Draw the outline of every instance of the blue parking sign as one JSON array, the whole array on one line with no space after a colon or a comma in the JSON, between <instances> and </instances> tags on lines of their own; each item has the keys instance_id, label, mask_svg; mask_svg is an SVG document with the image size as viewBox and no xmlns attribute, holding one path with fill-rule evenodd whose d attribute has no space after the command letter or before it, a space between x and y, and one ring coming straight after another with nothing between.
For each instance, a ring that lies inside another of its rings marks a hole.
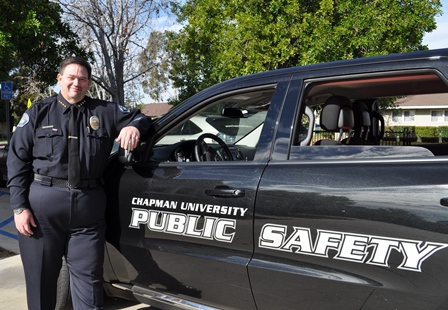
<instances>
[{"instance_id":1,"label":"blue parking sign","mask_svg":"<svg viewBox=\"0 0 448 310\"><path fill-rule=\"evenodd\" d=\"M13 93L13 87L12 82L1 82L1 99L5 99L7 100L12 99Z\"/></svg>"}]
</instances>

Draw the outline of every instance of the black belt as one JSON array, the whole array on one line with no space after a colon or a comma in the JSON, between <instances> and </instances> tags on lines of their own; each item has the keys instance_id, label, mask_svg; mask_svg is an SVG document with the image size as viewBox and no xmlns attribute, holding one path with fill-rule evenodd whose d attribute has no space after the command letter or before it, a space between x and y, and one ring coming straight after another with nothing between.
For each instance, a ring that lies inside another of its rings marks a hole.
<instances>
[{"instance_id":1,"label":"black belt","mask_svg":"<svg viewBox=\"0 0 448 310\"><path fill-rule=\"evenodd\" d=\"M63 179L46 176L38 174L34 174L34 180L40 182L42 185L47 186L53 186L68 187L72 188L69 184L67 179ZM77 189L84 188L95 188L100 186L104 184L103 183L102 179L99 178L97 179L81 180L80 185L76 187Z\"/></svg>"}]
</instances>

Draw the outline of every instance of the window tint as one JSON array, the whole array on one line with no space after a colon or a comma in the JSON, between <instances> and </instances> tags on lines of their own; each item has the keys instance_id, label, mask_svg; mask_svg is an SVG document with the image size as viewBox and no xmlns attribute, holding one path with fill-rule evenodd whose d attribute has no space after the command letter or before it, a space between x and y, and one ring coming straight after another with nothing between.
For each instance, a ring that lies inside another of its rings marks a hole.
<instances>
[{"instance_id":1,"label":"window tint","mask_svg":"<svg viewBox=\"0 0 448 310\"><path fill-rule=\"evenodd\" d=\"M202 132L201 128L192 121L191 120L187 120L184 124L173 129L168 135L193 135L198 134Z\"/></svg>"},{"instance_id":2,"label":"window tint","mask_svg":"<svg viewBox=\"0 0 448 310\"><path fill-rule=\"evenodd\" d=\"M290 159L353 158L404 157L424 157L438 155L448 155L448 133L448 111L443 109L448 101L448 87L442 78L434 71L420 72L387 72L382 75L351 77L346 79L340 78L336 80L319 82L318 80L308 81L305 98L301 104L301 112L296 125L294 142L291 151ZM305 108L311 109L314 120L309 122L309 114L304 113ZM306 123L315 123L313 130L305 131ZM434 106L441 106L436 110Z\"/></svg>"},{"instance_id":3,"label":"window tint","mask_svg":"<svg viewBox=\"0 0 448 310\"><path fill-rule=\"evenodd\" d=\"M255 155L256 149L271 100L275 89L269 89L236 94L211 102L201 110L179 122L169 132L159 139L155 146L153 159L167 161L182 161L186 162L195 161L194 147L199 137L204 134L211 134L219 139L228 146L232 154L233 160L252 160ZM222 148L216 140L208 138L203 141L207 144L216 160L228 160L227 156Z\"/></svg>"}]
</instances>

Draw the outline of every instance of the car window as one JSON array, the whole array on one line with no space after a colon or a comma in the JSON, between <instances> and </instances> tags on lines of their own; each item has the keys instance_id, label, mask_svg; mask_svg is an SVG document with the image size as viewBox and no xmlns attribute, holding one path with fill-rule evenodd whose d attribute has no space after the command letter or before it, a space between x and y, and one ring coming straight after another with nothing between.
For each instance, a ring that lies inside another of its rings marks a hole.
<instances>
[{"instance_id":1,"label":"car window","mask_svg":"<svg viewBox=\"0 0 448 310\"><path fill-rule=\"evenodd\" d=\"M429 157L440 155L448 155L448 148L443 146L444 139L448 139L448 112L446 118L444 107L448 101L448 84L434 71L419 71L413 72L389 72L382 74L355 76L322 81L314 80L308 81L300 106L294 132L294 136L289 159L360 158ZM444 116L434 121L435 110Z\"/></svg>"},{"instance_id":2,"label":"car window","mask_svg":"<svg viewBox=\"0 0 448 310\"><path fill-rule=\"evenodd\" d=\"M275 89L268 90L256 91L234 94L212 102L199 111L181 120L170 130L158 140L154 148L153 160L173 161L182 162L198 161L195 155L194 149L200 137L207 133L207 138L202 139L211 153L214 161L229 160L229 156L233 160L253 160L258 142L272 97ZM225 148L216 140L221 140L230 150L231 155L226 153Z\"/></svg>"},{"instance_id":3,"label":"car window","mask_svg":"<svg viewBox=\"0 0 448 310\"><path fill-rule=\"evenodd\" d=\"M203 132L201 128L197 125L196 126L196 122L198 122L201 120L197 120L191 121L193 120L187 120L185 123L180 126L177 127L171 131L168 135L175 136L175 135L186 136L198 134L202 132Z\"/></svg>"}]
</instances>

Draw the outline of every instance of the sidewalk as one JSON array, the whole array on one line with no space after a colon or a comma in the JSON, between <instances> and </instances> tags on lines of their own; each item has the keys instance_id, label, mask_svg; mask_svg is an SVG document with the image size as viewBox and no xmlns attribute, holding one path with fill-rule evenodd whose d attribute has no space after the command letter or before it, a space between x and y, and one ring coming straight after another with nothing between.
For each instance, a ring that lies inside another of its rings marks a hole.
<instances>
[{"instance_id":1,"label":"sidewalk","mask_svg":"<svg viewBox=\"0 0 448 310\"><path fill-rule=\"evenodd\" d=\"M27 309L26 295L24 275L22 264L19 253L17 234L13 220L13 215L9 203L9 191L5 188L0 188L0 247L17 254L13 256L5 258L0 258L0 305L1 309L16 310L23 310ZM150 306L129 301L111 298L105 296L104 310L120 309L125 310L151 310Z\"/></svg>"},{"instance_id":2,"label":"sidewalk","mask_svg":"<svg viewBox=\"0 0 448 310\"><path fill-rule=\"evenodd\" d=\"M17 238L17 232L14 223L13 218L13 214L10 207L9 200L9 192L7 188L0 188L0 246L5 249L15 253L19 253L19 248Z\"/></svg>"},{"instance_id":3,"label":"sidewalk","mask_svg":"<svg viewBox=\"0 0 448 310\"><path fill-rule=\"evenodd\" d=\"M13 214L10 208L9 201L9 191L5 188L0 188L0 247L17 254L16 255L1 259L0 257L0 304L3 309L18 310L22 310L27 308L25 290L24 274L20 257L16 231L13 219Z\"/></svg>"},{"instance_id":4,"label":"sidewalk","mask_svg":"<svg viewBox=\"0 0 448 310\"><path fill-rule=\"evenodd\" d=\"M20 258L20 255L15 255L7 258L0 259L0 303L3 309L16 310L20 310L27 309L26 297L25 292L25 284L22 266Z\"/></svg>"}]
</instances>

